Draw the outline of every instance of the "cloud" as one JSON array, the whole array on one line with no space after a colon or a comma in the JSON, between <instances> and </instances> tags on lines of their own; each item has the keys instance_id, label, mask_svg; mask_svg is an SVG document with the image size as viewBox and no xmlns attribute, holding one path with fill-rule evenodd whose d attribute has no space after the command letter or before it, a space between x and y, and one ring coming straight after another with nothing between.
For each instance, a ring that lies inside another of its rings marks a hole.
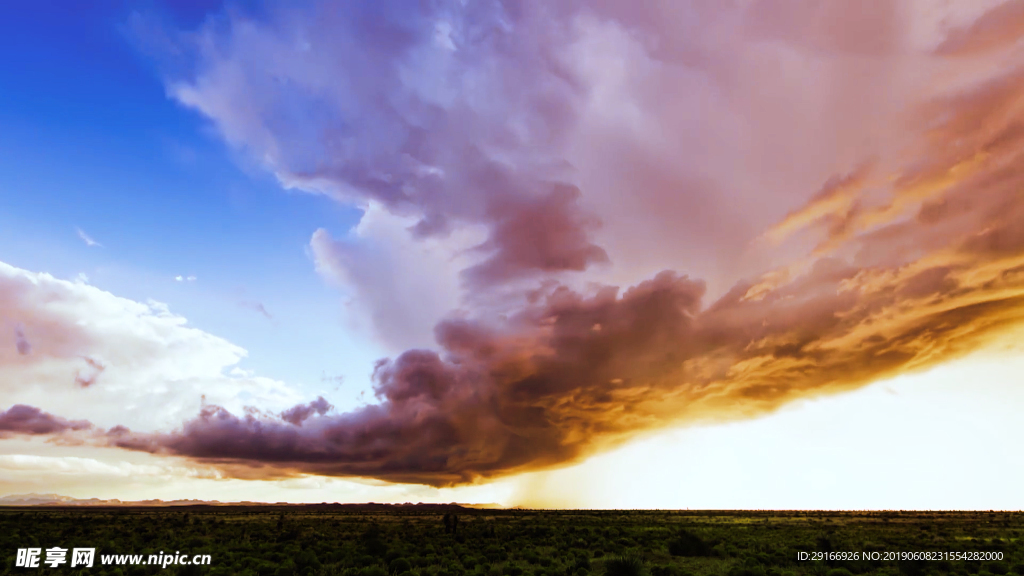
<instances>
[{"instance_id":1,"label":"cloud","mask_svg":"<svg viewBox=\"0 0 1024 576\"><path fill-rule=\"evenodd\" d=\"M193 282L197 280L198 279L194 276L187 276L177 275L179 276L175 276L175 281L180 282Z\"/></svg>"},{"instance_id":2,"label":"cloud","mask_svg":"<svg viewBox=\"0 0 1024 576\"><path fill-rule=\"evenodd\" d=\"M378 204L369 204L357 227L344 237L334 238L325 228L313 232L309 247L317 272L328 282L342 289L353 304L345 306L345 317L352 325L369 328L390 350L400 351L407 348L428 346L433 343L433 326L439 318L460 304L458 280L459 271L481 262L480 254L472 250L486 238L486 234L474 228L456 230L446 237L418 238L410 231L417 219L391 215Z\"/></svg>"},{"instance_id":3,"label":"cloud","mask_svg":"<svg viewBox=\"0 0 1024 576\"><path fill-rule=\"evenodd\" d=\"M76 231L79 237L87 246L92 247L102 247L102 245L94 240L80 228L76 228Z\"/></svg>"},{"instance_id":4,"label":"cloud","mask_svg":"<svg viewBox=\"0 0 1024 576\"><path fill-rule=\"evenodd\" d=\"M568 463L621 442L639 432L678 423L740 418L766 413L794 399L847 390L901 370L921 368L968 351L996 329L1021 319L1024 290L996 269L974 286L966 281L975 274L966 257L946 271L924 265L865 271L836 260L823 259L810 272L756 300L744 299L745 285L704 309L701 304L704 287L697 281L666 272L617 296L615 288L603 288L587 298L564 287L554 288L501 327L461 319L440 324L437 332L445 354L415 349L376 366L376 393L381 403L345 414L303 418L300 427L251 415L238 417L220 407L209 407L175 433L114 438L117 446L193 457L212 462L274 465L271 474L304 473L370 477L445 486ZM305 405L294 410L306 415Z\"/></svg>"},{"instance_id":5,"label":"cloud","mask_svg":"<svg viewBox=\"0 0 1024 576\"><path fill-rule=\"evenodd\" d=\"M281 418L285 421L297 426L301 426L302 422L314 414L322 416L334 407L321 396L315 400L305 405L298 405L282 413Z\"/></svg>"},{"instance_id":6,"label":"cloud","mask_svg":"<svg viewBox=\"0 0 1024 576\"><path fill-rule=\"evenodd\" d=\"M280 410L295 404L303 397L280 381L244 373L229 373L248 355L245 350L223 339L188 325L186 319L173 313L166 304L153 301L142 303L122 298L85 283L65 280L0 263L0 306L5 320L14 323L16 330L0 335L0 391L8 403L34 406L72 420L86 419L105 427L121 424L145 430L173 427L200 409L202 396L239 411L249 401Z\"/></svg>"},{"instance_id":7,"label":"cloud","mask_svg":"<svg viewBox=\"0 0 1024 576\"><path fill-rule=\"evenodd\" d=\"M23 326L19 324L14 327L15 342L15 346L18 353L22 355L27 355L31 353L32 347L25 335Z\"/></svg>"},{"instance_id":8,"label":"cloud","mask_svg":"<svg viewBox=\"0 0 1024 576\"><path fill-rule=\"evenodd\" d=\"M265 307L261 302L255 301L244 301L239 304L243 307L255 311L259 313L268 319L273 319L273 316L267 311Z\"/></svg>"},{"instance_id":9,"label":"cloud","mask_svg":"<svg viewBox=\"0 0 1024 576\"><path fill-rule=\"evenodd\" d=\"M279 12L273 20L231 19L227 33L211 26L184 40L201 61L198 77L170 80L170 92L177 101L210 117L229 141L249 150L272 170L285 186L322 193L346 200L378 202L396 214L418 218L412 229L417 236L445 235L455 226L478 224L490 229L489 241L479 248L494 262L470 278L483 284L555 271L578 271L604 259L604 253L587 238L596 221L581 210L559 163L550 166L547 152L565 135L575 96L571 80L561 75L551 40L566 32L558 26L544 27L545 14L518 13L499 2L482 2L463 8L453 4L410 8L403 2L388 2L369 6L334 7L324 4ZM542 207L557 210L562 233L534 234L525 224ZM231 103L255 95L250 107L241 110ZM530 18L530 25L511 28L517 18ZM517 67L491 65L495 62L517 61ZM490 277L485 271L501 269L500 277Z\"/></svg>"},{"instance_id":10,"label":"cloud","mask_svg":"<svg viewBox=\"0 0 1024 576\"><path fill-rule=\"evenodd\" d=\"M969 24L952 29L945 39L936 49L936 53L943 56L969 56L1011 47L1017 44L1024 33L1024 3L1019 0L1009 0L991 9Z\"/></svg>"},{"instance_id":11,"label":"cloud","mask_svg":"<svg viewBox=\"0 0 1024 576\"><path fill-rule=\"evenodd\" d=\"M198 62L193 74L170 81L172 97L210 118L226 140L263 162L284 185L366 206L363 223L345 240L316 231L310 245L318 271L368 301L377 331L394 336L410 325L419 333L440 304L455 302L433 330L437 348L421 342L374 367L377 404L339 415L303 403L273 416L210 403L175 431L154 433L120 430L108 440L119 447L201 459L247 475L329 474L445 486L567 464L662 426L760 416L796 399L850 390L879 378L940 363L973 350L1022 319L1024 297L1022 80L1024 69L1004 7L970 18L951 13L952 30L913 3L842 1L824 7L795 3L625 3L609 1L526 5L500 2L438 3L411 12L389 2L343 8L315 5L253 17L233 16L184 37L184 50ZM456 263L433 271L459 279L458 285L438 281L438 298L416 280L428 277L399 251L431 242ZM482 229L479 243L457 235ZM434 302L418 304L421 288Z\"/></svg>"},{"instance_id":12,"label":"cloud","mask_svg":"<svg viewBox=\"0 0 1024 576\"><path fill-rule=\"evenodd\" d=\"M76 372L75 382L83 388L93 385L102 372L106 369L106 365L101 361L95 358L87 356L83 358L87 366L83 369Z\"/></svg>"},{"instance_id":13,"label":"cloud","mask_svg":"<svg viewBox=\"0 0 1024 576\"><path fill-rule=\"evenodd\" d=\"M41 478L49 478L51 482L58 478L65 478L74 482L74 487L92 484L109 486L111 482L118 483L128 479L134 481L157 481L165 484L175 479L188 478L217 479L218 475L214 471L163 464L164 463L142 464L133 463L122 460L114 462L104 461L100 459L75 456L45 456L37 454L2 454L0 458L0 467L7 482L12 483L18 480L36 483Z\"/></svg>"},{"instance_id":14,"label":"cloud","mask_svg":"<svg viewBox=\"0 0 1024 576\"><path fill-rule=\"evenodd\" d=\"M607 252L588 241L587 228L598 226L595 220L582 217L574 208L581 192L576 188L566 185L555 185L548 194L538 199L527 201L523 206L512 200L496 209L498 214L491 238L474 249L495 252L490 259L463 272L474 285L505 282L523 275L531 268L546 272L555 272L564 270L583 271L595 263L608 263Z\"/></svg>"},{"instance_id":15,"label":"cloud","mask_svg":"<svg viewBox=\"0 0 1024 576\"><path fill-rule=\"evenodd\" d=\"M868 181L869 166L863 166L855 172L841 176L833 176L825 184L804 206L787 214L781 222L768 229L766 237L778 241L799 230L812 225L822 223L831 224L842 223L858 211L858 199Z\"/></svg>"},{"instance_id":16,"label":"cloud","mask_svg":"<svg viewBox=\"0 0 1024 576\"><path fill-rule=\"evenodd\" d=\"M70 430L74 431L88 429L92 427L91 423L83 420L71 421L49 414L35 407L19 404L13 406L4 412L0 412L0 437L12 434L45 435L58 433Z\"/></svg>"}]
</instances>

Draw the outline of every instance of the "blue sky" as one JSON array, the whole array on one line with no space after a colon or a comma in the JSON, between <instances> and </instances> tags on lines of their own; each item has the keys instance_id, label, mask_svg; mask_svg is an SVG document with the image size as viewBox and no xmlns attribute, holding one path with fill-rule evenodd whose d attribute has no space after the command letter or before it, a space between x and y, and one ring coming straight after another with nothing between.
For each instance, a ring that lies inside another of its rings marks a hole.
<instances>
[{"instance_id":1,"label":"blue sky","mask_svg":"<svg viewBox=\"0 0 1024 576\"><path fill-rule=\"evenodd\" d=\"M342 327L341 295L316 276L307 248L312 230L323 227L341 236L358 221L361 211L320 196L284 191L272 176L228 149L203 117L168 98L163 76L141 51L127 24L134 8L120 2L103 2L84 12L69 10L62 2L42 2L6 13L0 24L0 52L19 55L0 62L0 171L4 180L0 218L0 252L5 262L70 278L84 272L94 285L142 302L150 298L167 303L195 326L221 335L251 351L242 367L313 390L326 385L322 376L345 376L364 385L375 355L384 353L367 339L354 337ZM183 27L198 25L215 3L152 5L149 12ZM76 234L78 227L103 246L89 248ZM268 319L246 304L261 303L274 319ZM196 276L194 283L174 282L177 275ZM353 374L353 364L365 367Z\"/></svg>"}]
</instances>

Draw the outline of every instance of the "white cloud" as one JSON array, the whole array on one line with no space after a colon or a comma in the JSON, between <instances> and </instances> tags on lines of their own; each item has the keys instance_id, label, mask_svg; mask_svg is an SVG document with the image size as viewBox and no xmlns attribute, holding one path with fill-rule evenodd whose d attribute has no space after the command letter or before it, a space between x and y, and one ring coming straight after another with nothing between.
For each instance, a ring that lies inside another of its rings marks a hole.
<instances>
[{"instance_id":1,"label":"white cloud","mask_svg":"<svg viewBox=\"0 0 1024 576\"><path fill-rule=\"evenodd\" d=\"M58 279L48 274L30 272L0 262L0 306L5 324L12 327L0 334L0 391L4 405L28 404L69 419L88 419L102 428L122 424L138 431L173 427L196 414L203 400L240 410L248 403L274 410L288 408L305 399L283 383L244 371L237 366L247 354L244 349L223 339L187 325L187 319L173 313L167 304L151 301L146 304L122 298L87 284Z\"/></svg>"},{"instance_id":2,"label":"white cloud","mask_svg":"<svg viewBox=\"0 0 1024 576\"><path fill-rule=\"evenodd\" d=\"M20 474L29 475L70 475L74 476L91 475L117 478L160 477L217 477L217 472L210 470L169 465L136 464L125 461L105 462L97 459L69 456L47 456L24 454L0 454L0 472L9 479Z\"/></svg>"},{"instance_id":3,"label":"white cloud","mask_svg":"<svg viewBox=\"0 0 1024 576\"><path fill-rule=\"evenodd\" d=\"M102 247L102 245L96 241L87 234L80 228L76 228L77 233L79 237L87 246L92 247Z\"/></svg>"},{"instance_id":4,"label":"white cloud","mask_svg":"<svg viewBox=\"0 0 1024 576\"><path fill-rule=\"evenodd\" d=\"M441 316L459 307L459 289L458 272L479 260L480 256L467 250L485 240L485 230L468 227L460 228L445 238L415 239L409 230L417 219L393 215L377 203L370 203L359 224L346 239L334 240L325 229L316 230L309 245L318 273L326 280L346 290L360 306L350 307L355 322L369 321L383 342L395 350L434 345L433 328ZM369 318L358 316L365 313Z\"/></svg>"}]
</instances>

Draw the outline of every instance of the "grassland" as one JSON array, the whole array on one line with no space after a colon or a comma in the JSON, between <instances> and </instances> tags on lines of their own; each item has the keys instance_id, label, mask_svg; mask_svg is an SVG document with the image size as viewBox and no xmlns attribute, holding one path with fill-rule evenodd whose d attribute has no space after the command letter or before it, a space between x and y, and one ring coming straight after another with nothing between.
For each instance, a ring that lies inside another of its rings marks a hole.
<instances>
[{"instance_id":1,"label":"grassland","mask_svg":"<svg viewBox=\"0 0 1024 576\"><path fill-rule=\"evenodd\" d=\"M937 513L862 512L567 511L477 510L453 507L318 506L296 507L54 508L0 508L0 545L4 551L3 574L193 574L255 576L331 575L352 576L767 576L879 574L922 576L934 574L1024 575L1024 514L1003 512ZM96 547L98 563L92 568L15 568L17 548ZM156 554L161 553L210 554L211 566L101 566L98 560L104 554ZM1001 552L1002 560L962 560L864 559L864 553L926 552ZM858 559L798 560L800 552L858 552Z\"/></svg>"}]
</instances>

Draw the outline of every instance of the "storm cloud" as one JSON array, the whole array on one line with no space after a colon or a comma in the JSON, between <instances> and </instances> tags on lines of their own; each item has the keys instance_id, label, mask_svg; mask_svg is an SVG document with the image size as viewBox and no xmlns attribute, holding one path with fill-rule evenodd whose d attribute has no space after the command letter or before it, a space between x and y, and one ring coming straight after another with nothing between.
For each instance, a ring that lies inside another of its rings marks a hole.
<instances>
[{"instance_id":1,"label":"storm cloud","mask_svg":"<svg viewBox=\"0 0 1024 576\"><path fill-rule=\"evenodd\" d=\"M228 141L255 154L288 186L382 207L398 217L414 217L409 243L444 236L469 225L485 229L485 241L465 248L483 257L458 271L465 293L460 307L435 325L436 349L413 349L379 362L373 373L378 404L334 415L323 397L272 417L209 406L174 432L119 431L106 440L123 448L178 455L267 473L359 476L443 486L565 465L659 427L760 416L796 399L850 390L883 377L935 365L976 349L1024 315L1024 58L1017 49L1020 7L1014 2L980 15L949 15L955 28L930 27L910 3L872 2L796 3L607 3L432 2L401 12L398 2L349 7L310 5L263 20L240 18L208 26L189 37L200 65L190 79L170 81L172 96L210 118ZM347 265L328 236L320 231L314 239L319 261ZM375 282L401 282L396 274L351 276Z\"/></svg>"}]
</instances>

